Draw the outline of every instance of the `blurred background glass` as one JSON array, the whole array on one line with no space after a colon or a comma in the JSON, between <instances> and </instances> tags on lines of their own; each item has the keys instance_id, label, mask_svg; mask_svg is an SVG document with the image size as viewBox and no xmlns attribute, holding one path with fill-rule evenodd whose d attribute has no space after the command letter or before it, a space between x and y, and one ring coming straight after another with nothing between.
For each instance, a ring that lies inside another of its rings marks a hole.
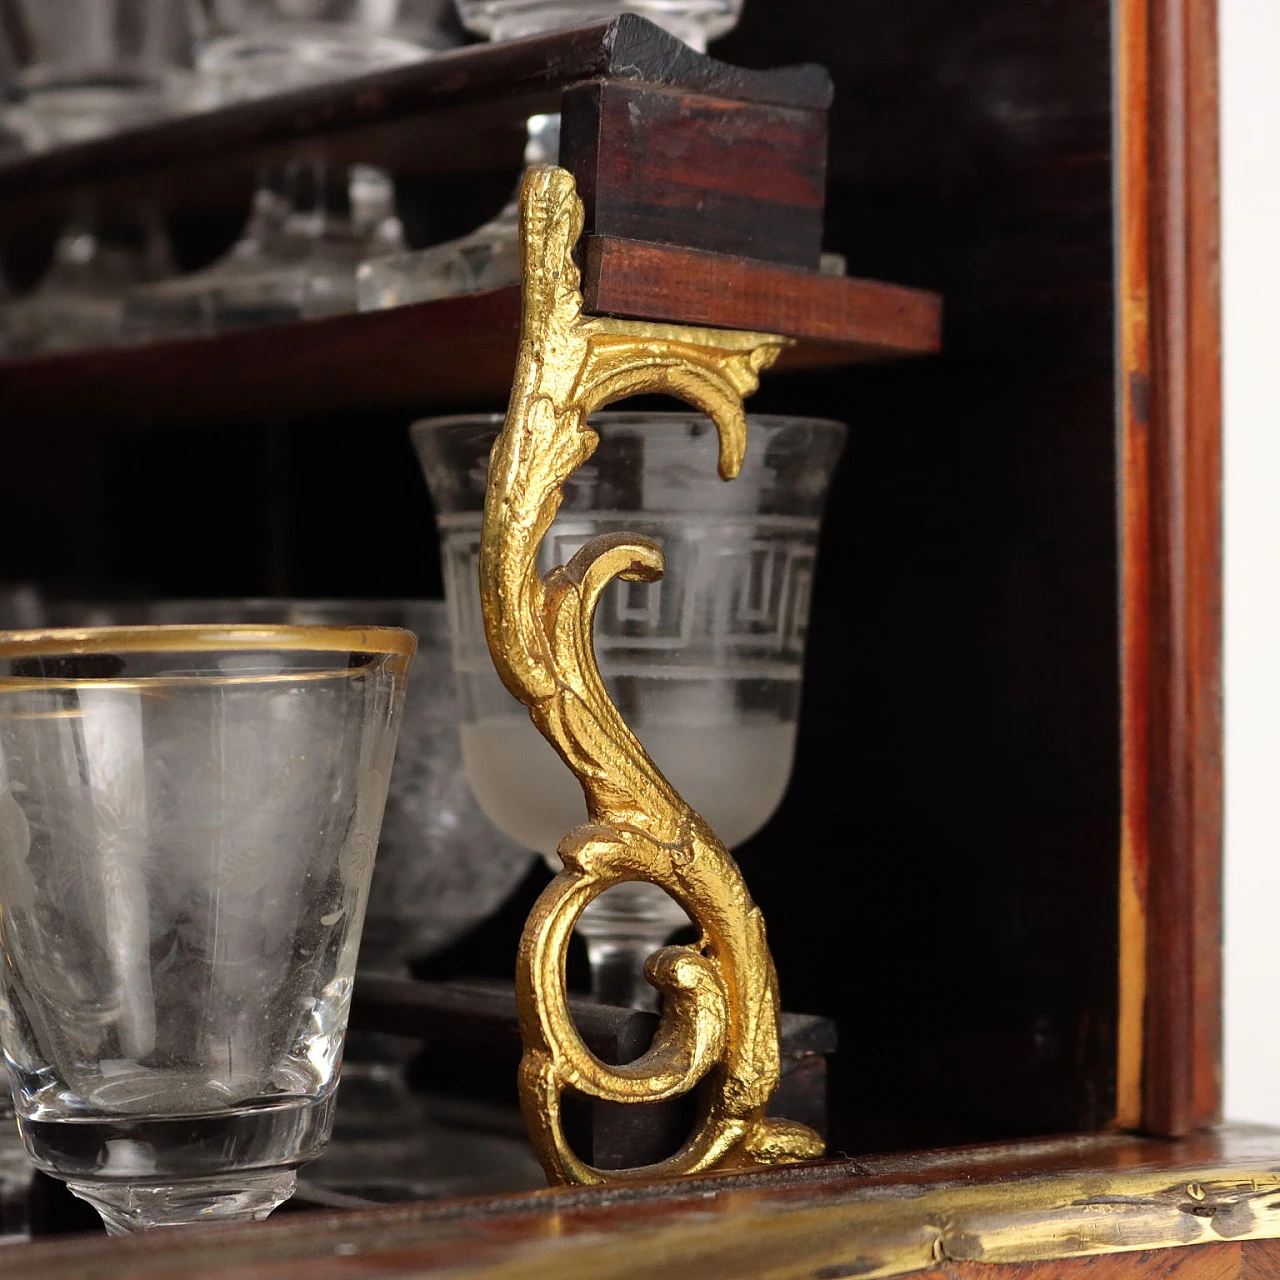
<instances>
[{"instance_id":1,"label":"blurred background glass","mask_svg":"<svg viewBox=\"0 0 1280 1280\"><path fill-rule=\"evenodd\" d=\"M185 108L191 87L192 30L186 0L0 0L0 56L10 69L9 104L2 113L5 129L29 151L42 151L148 124ZM4 345L10 352L23 353L112 344L120 335L125 294L138 283L159 278L173 270L170 251L161 216L155 205L81 199L54 246L51 264L33 291L8 301L2 310Z\"/></svg>"},{"instance_id":2,"label":"blurred background glass","mask_svg":"<svg viewBox=\"0 0 1280 1280\"><path fill-rule=\"evenodd\" d=\"M214 108L410 63L456 43L459 18L473 34L502 41L633 12L650 18L696 49L733 27L743 0L455 0L287 0L0 0L0 75L8 64L13 85L2 123L19 145L35 151L114 132L176 112ZM391 174L372 165L332 163L312 153L260 170L241 234L217 260L181 274L159 210L152 206L83 204L74 210L37 288L3 305L3 348L20 354L189 336L385 307L513 285L519 277L516 202L509 200L496 218L462 237L409 251ZM559 148L559 115L541 113L529 120L525 163L556 162ZM430 190L413 192L414 225L433 226Z\"/></svg>"},{"instance_id":3,"label":"blurred background glass","mask_svg":"<svg viewBox=\"0 0 1280 1280\"><path fill-rule=\"evenodd\" d=\"M173 111L190 90L191 28L185 0L0 0L0 28L5 36L6 60L13 69L10 95L17 100L5 110L5 124L20 135L27 149L35 151L106 135L151 122Z\"/></svg>"},{"instance_id":4,"label":"blurred background glass","mask_svg":"<svg viewBox=\"0 0 1280 1280\"><path fill-rule=\"evenodd\" d=\"M133 291L125 316L126 333L133 339L203 333L336 314L356 309L356 270L363 259L404 248L391 175L370 165L333 165L309 159L259 172L249 220L240 238L226 255L202 270ZM197 104L216 107L418 61L451 40L441 21L448 0L189 0L196 32Z\"/></svg>"}]
</instances>

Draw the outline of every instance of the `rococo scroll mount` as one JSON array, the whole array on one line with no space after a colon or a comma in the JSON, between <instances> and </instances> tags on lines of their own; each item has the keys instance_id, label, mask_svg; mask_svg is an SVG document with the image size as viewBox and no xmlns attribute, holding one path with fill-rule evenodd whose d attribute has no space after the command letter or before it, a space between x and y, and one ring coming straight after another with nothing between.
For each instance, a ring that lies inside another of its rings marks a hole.
<instances>
[{"instance_id":1,"label":"rococo scroll mount","mask_svg":"<svg viewBox=\"0 0 1280 1280\"><path fill-rule=\"evenodd\" d=\"M656 581L663 572L662 552L650 539L622 533L597 537L545 578L537 570L538 549L559 510L564 482L592 455L598 441L587 415L612 402L641 393L668 393L706 412L719 430L719 474L727 481L739 472L747 442L743 400L789 340L773 335L584 317L573 251L583 228L583 209L571 174L549 165L529 168L521 195L523 322L514 386L504 427L492 451L480 556L481 593L489 648L501 679L582 783L588 819L559 843L564 867L535 904L520 942L516 986L524 1048L520 1077L521 1106L535 1147L552 1182L588 1184L782 1163L822 1155L821 1138L805 1126L764 1116L780 1075L777 983L761 917L727 848L672 787L626 725L604 688L594 656L592 632L597 601L611 580ZM582 909L607 888L634 879L656 884L681 902L702 933L696 945L664 947L649 959L645 973L665 998L654 1044L638 1061L621 1066L606 1065L588 1050L571 1020L565 985L567 943ZM559 1105L565 1088L611 1102L661 1102L702 1085L696 1131L675 1156L643 1169L603 1171L581 1161L566 1142Z\"/></svg>"}]
</instances>

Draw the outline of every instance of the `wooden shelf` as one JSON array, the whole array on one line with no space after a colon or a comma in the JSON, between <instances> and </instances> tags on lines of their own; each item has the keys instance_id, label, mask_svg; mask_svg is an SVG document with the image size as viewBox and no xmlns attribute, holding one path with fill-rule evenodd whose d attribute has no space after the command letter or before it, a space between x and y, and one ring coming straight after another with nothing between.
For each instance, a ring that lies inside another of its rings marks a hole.
<instances>
[{"instance_id":1,"label":"wooden shelf","mask_svg":"<svg viewBox=\"0 0 1280 1280\"><path fill-rule=\"evenodd\" d=\"M10 424L25 420L169 425L257 420L342 411L423 410L445 406L502 407L509 393L520 320L519 290L512 288L401 308L138 346L0 361L0 399ZM799 341L780 361L781 369L810 368L928 354L939 349L941 303L935 294L872 281L840 278L697 251L597 237L587 245L583 295L589 312L733 328L783 332Z\"/></svg>"},{"instance_id":2,"label":"wooden shelf","mask_svg":"<svg viewBox=\"0 0 1280 1280\"><path fill-rule=\"evenodd\" d=\"M526 116L537 111L562 111L561 162L574 174L584 201L583 293L590 313L783 333L798 340L781 368L819 367L929 353L939 348L940 302L933 294L872 282L819 275L832 80L819 66L746 71L693 52L643 18L624 17L522 41L462 48L409 66L168 122L0 165L0 227L20 239L88 196L105 205L152 200L177 217L227 199L235 173L281 160L360 161L440 177L518 170ZM18 359L0 364L0 391L9 419L166 424L299 418L316 413L503 405L507 399L519 329L519 293L509 289L395 310L136 346Z\"/></svg>"},{"instance_id":3,"label":"wooden shelf","mask_svg":"<svg viewBox=\"0 0 1280 1280\"><path fill-rule=\"evenodd\" d=\"M518 168L527 116L560 109L565 89L600 81L633 83L802 112L825 111L832 99L832 81L824 68L805 66L762 71L740 69L696 53L645 19L628 16L519 41L468 46L411 65L219 109L0 164L0 224L24 221L86 193L151 191L167 203L201 204L220 175L281 159L316 157L379 164L401 171L460 173Z\"/></svg>"}]
</instances>

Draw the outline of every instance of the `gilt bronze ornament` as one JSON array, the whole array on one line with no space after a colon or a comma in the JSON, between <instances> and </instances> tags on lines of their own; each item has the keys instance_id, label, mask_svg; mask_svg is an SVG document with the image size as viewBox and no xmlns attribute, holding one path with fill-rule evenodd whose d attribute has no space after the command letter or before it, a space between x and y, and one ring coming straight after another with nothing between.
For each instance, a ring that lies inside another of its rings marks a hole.
<instances>
[{"instance_id":1,"label":"gilt bronze ornament","mask_svg":"<svg viewBox=\"0 0 1280 1280\"><path fill-rule=\"evenodd\" d=\"M642 393L668 393L704 411L719 430L719 475L729 481L739 472L747 442L743 400L789 340L775 335L585 317L573 251L583 228L583 209L571 174L554 166L530 167L521 192L523 324L514 385L506 421L491 456L480 557L480 584L488 643L498 674L583 786L588 819L558 846L564 867L536 903L521 938L516 983L524 1050L520 1073L521 1105L536 1151L553 1183L600 1184L713 1170L744 1169L820 1156L823 1143L808 1127L764 1115L780 1074L777 982L761 915L726 847L671 786L623 720L604 687L594 656L592 630L597 602L613 578L651 583L663 575L663 553L650 539L620 533L592 538L566 565L540 575L537 552L560 507L564 482L592 455L598 441L587 415L610 403ZM665 997L659 1027L650 1050L633 1064L609 1066L589 1052L571 1019L564 982L568 939L585 905L614 885L635 879L658 885L682 904L701 933L695 945L665 947L650 957L645 974ZM581 1161L566 1142L560 1107L564 1089L618 1103L661 1102L702 1085L697 1128L681 1150L664 1162L640 1169L602 1171Z\"/></svg>"}]
</instances>

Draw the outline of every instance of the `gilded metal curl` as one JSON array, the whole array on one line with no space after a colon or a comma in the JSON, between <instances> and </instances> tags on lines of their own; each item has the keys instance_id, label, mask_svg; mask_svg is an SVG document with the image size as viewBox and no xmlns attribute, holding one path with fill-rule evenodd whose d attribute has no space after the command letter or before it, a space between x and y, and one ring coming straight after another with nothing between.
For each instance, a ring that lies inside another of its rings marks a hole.
<instances>
[{"instance_id":1,"label":"gilded metal curl","mask_svg":"<svg viewBox=\"0 0 1280 1280\"><path fill-rule=\"evenodd\" d=\"M537 570L537 552L560 507L564 482L591 456L599 440L587 416L608 403L639 393L669 393L705 411L719 429L719 475L729 481L740 469L747 440L742 401L789 340L771 335L584 317L573 250L583 228L583 210L570 173L540 165L527 171L521 198L524 316L515 380L505 425L492 451L480 555L481 591L489 649L501 678L584 787L588 820L559 843L564 868L538 900L521 937L516 986L524 1049L519 1081L522 1110L538 1154L551 1182L587 1184L781 1163L821 1155L822 1142L810 1128L764 1115L780 1074L777 984L762 917L726 847L672 787L628 728L603 687L591 636L597 602L611 580L656 581L664 571L661 550L651 540L623 533L597 537L544 579ZM591 1054L571 1021L565 986L565 958L571 931L584 908L607 888L633 879L659 885L683 905L702 933L697 945L661 949L647 961L646 975L665 997L659 1027L650 1050L633 1064L609 1066ZM565 1139L559 1102L566 1087L611 1102L658 1102L702 1084L697 1128L680 1151L660 1164L629 1170L600 1170L579 1159Z\"/></svg>"}]
</instances>

